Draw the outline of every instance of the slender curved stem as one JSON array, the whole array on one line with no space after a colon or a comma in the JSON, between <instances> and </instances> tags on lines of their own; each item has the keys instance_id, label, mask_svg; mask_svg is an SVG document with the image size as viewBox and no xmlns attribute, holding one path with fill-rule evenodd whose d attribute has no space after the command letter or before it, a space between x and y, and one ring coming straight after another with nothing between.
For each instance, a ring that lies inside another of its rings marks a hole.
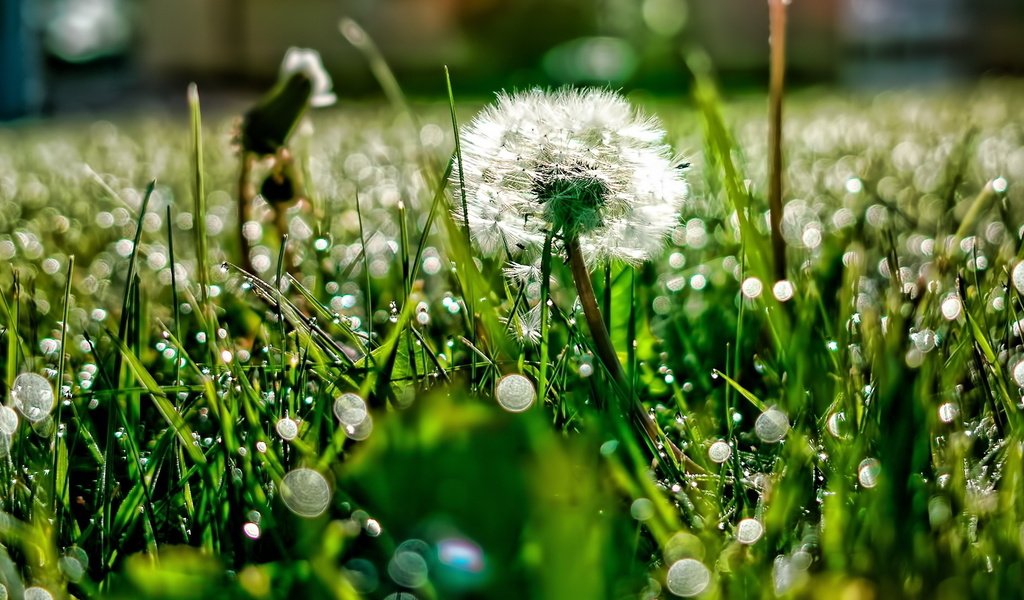
<instances>
[{"instance_id":1,"label":"slender curved stem","mask_svg":"<svg viewBox=\"0 0 1024 600\"><path fill-rule=\"evenodd\" d=\"M671 451L675 460L689 472L702 472L702 468L691 460L670 440L662 435L657 425L638 400L630 391L620 363L598 305L590 274L583 256L578 237L573 236L565 240L571 270L583 310L594 344L594 348L599 358L615 382L630 399L630 409L655 448L660 440Z\"/></svg>"},{"instance_id":2,"label":"slender curved stem","mask_svg":"<svg viewBox=\"0 0 1024 600\"><path fill-rule=\"evenodd\" d=\"M239 263L243 270L252 275L257 276L251 262L251 248L250 243L244 232L246 223L251 220L252 205L255 195L255 188L250 180L254 157L251 152L243 150L242 154L238 186L238 229L241 252L241 259Z\"/></svg>"},{"instance_id":3,"label":"slender curved stem","mask_svg":"<svg viewBox=\"0 0 1024 600\"><path fill-rule=\"evenodd\" d=\"M547 378L549 350L548 335L549 305L552 245L553 233L549 231L546 235L541 260L541 288L540 293L541 309L540 324L541 329L540 340L540 349L538 383L538 389L541 406L546 399L547 389Z\"/></svg>"}]
</instances>

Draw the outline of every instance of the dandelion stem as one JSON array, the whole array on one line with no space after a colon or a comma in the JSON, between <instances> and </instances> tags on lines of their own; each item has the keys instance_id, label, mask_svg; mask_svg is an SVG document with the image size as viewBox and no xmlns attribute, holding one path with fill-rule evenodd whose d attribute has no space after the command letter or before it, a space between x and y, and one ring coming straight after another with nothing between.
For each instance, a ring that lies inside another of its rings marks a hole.
<instances>
[{"instance_id":1,"label":"dandelion stem","mask_svg":"<svg viewBox=\"0 0 1024 600\"><path fill-rule=\"evenodd\" d=\"M541 287L540 298L541 304L540 329L540 351L538 381L538 389L542 406L546 396L549 347L548 334L549 306L548 306L550 287L551 262L553 231L549 231L546 235L541 260Z\"/></svg>"},{"instance_id":2,"label":"dandelion stem","mask_svg":"<svg viewBox=\"0 0 1024 600\"><path fill-rule=\"evenodd\" d=\"M252 275L256 275L251 262L251 244L245 234L245 224L251 220L252 205L255 195L255 188L251 181L251 173L254 160L254 155L250 152L243 150L241 160L238 187L238 226L241 254L240 264L243 270Z\"/></svg>"},{"instance_id":3,"label":"dandelion stem","mask_svg":"<svg viewBox=\"0 0 1024 600\"><path fill-rule=\"evenodd\" d=\"M578 237L570 236L565 242L571 270L576 288L598 357L614 380L625 393L629 394L631 410L651 442L656 448L659 441L663 441L672 453L676 462L682 465L689 471L703 471L700 467L694 463L669 439L662 437L657 425L634 395L630 394L624 374L599 308L590 275L583 256Z\"/></svg>"},{"instance_id":4,"label":"dandelion stem","mask_svg":"<svg viewBox=\"0 0 1024 600\"><path fill-rule=\"evenodd\" d=\"M786 0L769 0L770 34L770 78L769 161L769 200L771 236L776 280L786 279L785 243L781 231L781 224L783 208L782 195L782 121L785 61L786 21Z\"/></svg>"}]
</instances>

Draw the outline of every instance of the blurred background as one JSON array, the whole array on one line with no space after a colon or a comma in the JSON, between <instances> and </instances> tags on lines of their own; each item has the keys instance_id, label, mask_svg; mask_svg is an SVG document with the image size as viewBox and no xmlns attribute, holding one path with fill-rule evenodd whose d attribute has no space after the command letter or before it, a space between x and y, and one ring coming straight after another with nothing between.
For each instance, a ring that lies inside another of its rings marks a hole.
<instances>
[{"instance_id":1,"label":"blurred background","mask_svg":"<svg viewBox=\"0 0 1024 600\"><path fill-rule=\"evenodd\" d=\"M408 94L435 97L444 92L442 65L450 66L459 95L486 95L498 88L536 84L595 83L667 93L685 89L689 82L681 58L685 48L706 50L727 87L760 88L767 80L767 2L763 0L0 0L0 118L180 105L184 82L198 81L207 98L249 97L274 79L282 55L290 45L319 49L343 98L378 93L365 61L337 32L340 17L351 16L372 35ZM1024 74L1024 3L1020 0L791 0L789 36L789 80L792 86L822 84L868 89L965 81L990 73Z\"/></svg>"}]
</instances>

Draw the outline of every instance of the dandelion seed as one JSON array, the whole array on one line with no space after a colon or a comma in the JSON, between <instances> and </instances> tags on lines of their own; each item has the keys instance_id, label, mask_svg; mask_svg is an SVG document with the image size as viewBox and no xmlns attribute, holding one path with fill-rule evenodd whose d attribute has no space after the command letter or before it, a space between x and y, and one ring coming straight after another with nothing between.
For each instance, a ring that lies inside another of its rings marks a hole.
<instances>
[{"instance_id":1,"label":"dandelion seed","mask_svg":"<svg viewBox=\"0 0 1024 600\"><path fill-rule=\"evenodd\" d=\"M484 110L462 133L462 171L453 173L452 180L465 182L467 215L462 213L461 194L454 194L456 222L467 220L475 243L486 253L496 253L507 247L517 254L527 251L536 256L550 229L580 237L581 249L589 265L612 258L638 264L660 249L677 222L679 209L688 192L687 185L664 139L665 133L656 121L639 113L620 95L599 89L546 91L537 90L498 97L496 104Z\"/></svg>"}]
</instances>

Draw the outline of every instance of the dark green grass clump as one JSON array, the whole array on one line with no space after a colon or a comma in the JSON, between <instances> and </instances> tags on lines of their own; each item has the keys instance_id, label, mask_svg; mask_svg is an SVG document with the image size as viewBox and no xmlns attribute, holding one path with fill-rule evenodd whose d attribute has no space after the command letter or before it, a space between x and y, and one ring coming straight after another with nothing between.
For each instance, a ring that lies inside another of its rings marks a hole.
<instances>
[{"instance_id":1,"label":"dark green grass clump","mask_svg":"<svg viewBox=\"0 0 1024 600\"><path fill-rule=\"evenodd\" d=\"M548 336L538 340L541 273L474 256L446 204L444 165L455 147L447 106L420 106L416 119L361 105L315 115L315 132L292 143L311 197L288 210L288 250L272 234L270 206L258 199L253 212L264 228L252 232L254 278L239 271L233 205L236 164L228 122L192 135L175 119L32 127L0 132L0 342L5 410L0 416L0 581L10 593L137 597L341 597L495 598L712 597L1013 597L1024 584L1024 385L1022 228L1024 212L1024 130L1016 120L1024 105L1019 83L986 84L948 94L885 94L872 99L796 98L787 106L787 207L781 223L790 265L786 281L774 281L767 241L765 117L760 102L723 104L700 77L694 106L652 103L691 162L692 197L664 255L643 266L611 265L594 280L630 390L619 390L595 358L566 264L554 261ZM499 398L501 377L515 373L537 383L540 356L551 357L533 407L519 413L525 398ZM660 427L660 442L648 446L630 424L624 391L638 396ZM57 395L47 416L30 412L39 396L12 387L23 372L43 375ZM664 450L671 440L694 464L679 465Z\"/></svg>"}]
</instances>

